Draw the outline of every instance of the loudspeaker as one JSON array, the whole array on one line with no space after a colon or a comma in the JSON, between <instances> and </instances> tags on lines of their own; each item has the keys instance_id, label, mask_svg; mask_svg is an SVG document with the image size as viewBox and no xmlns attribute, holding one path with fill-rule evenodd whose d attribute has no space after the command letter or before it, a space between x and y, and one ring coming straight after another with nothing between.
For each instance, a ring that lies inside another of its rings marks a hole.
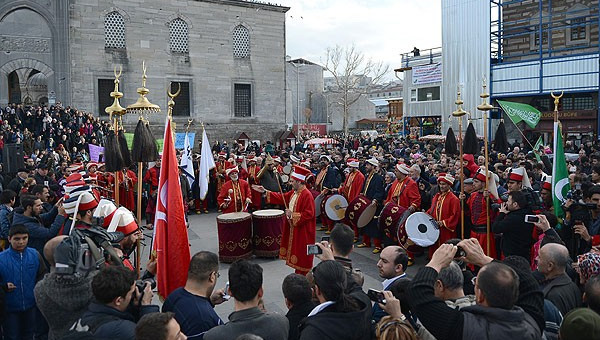
<instances>
[{"instance_id":1,"label":"loudspeaker","mask_svg":"<svg viewBox=\"0 0 600 340\"><path fill-rule=\"evenodd\" d=\"M16 173L18 169L24 167L24 157L22 144L5 144L2 153L2 157L3 169L5 173Z\"/></svg>"}]
</instances>

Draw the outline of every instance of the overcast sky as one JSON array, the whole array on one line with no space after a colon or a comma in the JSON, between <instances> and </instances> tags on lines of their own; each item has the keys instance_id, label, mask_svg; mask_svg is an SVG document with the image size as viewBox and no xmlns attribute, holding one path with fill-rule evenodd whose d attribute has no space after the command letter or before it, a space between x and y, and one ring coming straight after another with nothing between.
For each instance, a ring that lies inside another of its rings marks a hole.
<instances>
[{"instance_id":1,"label":"overcast sky","mask_svg":"<svg viewBox=\"0 0 600 340\"><path fill-rule=\"evenodd\" d=\"M323 64L325 60L327 47L338 45L345 46L353 44L361 51L374 60L389 64L391 70L400 66L400 54L411 51L415 46L422 50L441 46L441 0L275 0L279 4L292 8L286 14L287 54L294 58L303 58ZM394 76L392 72L387 78L391 80Z\"/></svg>"}]
</instances>

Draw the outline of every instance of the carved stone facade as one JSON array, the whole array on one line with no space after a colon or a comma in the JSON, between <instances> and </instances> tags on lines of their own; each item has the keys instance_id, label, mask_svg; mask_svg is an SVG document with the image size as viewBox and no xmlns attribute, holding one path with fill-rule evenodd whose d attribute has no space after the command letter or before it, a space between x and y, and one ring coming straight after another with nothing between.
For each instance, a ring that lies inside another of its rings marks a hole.
<instances>
[{"instance_id":1,"label":"carved stone facade","mask_svg":"<svg viewBox=\"0 0 600 340\"><path fill-rule=\"evenodd\" d=\"M0 106L9 102L8 84L9 74L18 75L22 99L27 89L28 77L41 72L46 77L48 94L55 93L56 101L99 114L104 112L107 81L113 78L113 67L122 65L121 91L126 95L122 100L123 107L137 100L136 88L140 86L142 73L142 61L146 61L148 72L147 86L151 91L148 98L166 111L167 101L166 90L171 82L185 82L188 94L176 99L176 103L189 112L179 112L176 118L182 127L189 117L204 122L211 139L230 139L244 131L253 139L268 140L285 127L286 108L285 73L285 7L242 0L173 0L166 7L163 0L101 1L78 0L62 1L34 0L4 0L0 6L0 97ZM165 113L149 117L154 126L163 126ZM182 47L181 31L188 35L187 46ZM173 27L179 27L176 46L170 40L175 36ZM134 124L138 118L125 116L126 123ZM240 47L245 52L243 56L238 54ZM178 26L170 25L176 19ZM239 35L242 29L247 35Z\"/></svg>"}]
</instances>

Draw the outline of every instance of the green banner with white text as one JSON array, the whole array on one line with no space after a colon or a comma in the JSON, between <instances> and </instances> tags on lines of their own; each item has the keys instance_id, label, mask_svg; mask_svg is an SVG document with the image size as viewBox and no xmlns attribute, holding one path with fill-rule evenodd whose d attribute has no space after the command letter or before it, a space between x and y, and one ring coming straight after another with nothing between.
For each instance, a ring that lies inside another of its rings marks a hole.
<instances>
[{"instance_id":1,"label":"green banner with white text","mask_svg":"<svg viewBox=\"0 0 600 340\"><path fill-rule=\"evenodd\" d=\"M503 101L497 101L507 115L512 120L514 124L524 121L529 127L534 128L536 127L541 117L541 112L533 107L527 104L513 102Z\"/></svg>"}]
</instances>

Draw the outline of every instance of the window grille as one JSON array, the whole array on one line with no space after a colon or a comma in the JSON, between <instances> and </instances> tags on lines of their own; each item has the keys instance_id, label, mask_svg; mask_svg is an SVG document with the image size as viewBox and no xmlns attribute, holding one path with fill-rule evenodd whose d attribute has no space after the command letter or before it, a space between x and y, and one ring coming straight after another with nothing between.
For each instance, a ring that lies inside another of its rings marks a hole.
<instances>
[{"instance_id":1,"label":"window grille","mask_svg":"<svg viewBox=\"0 0 600 340\"><path fill-rule=\"evenodd\" d=\"M180 53L188 53L188 26L186 22L180 18L176 18L170 22L169 26L170 42L170 48L171 52Z\"/></svg>"},{"instance_id":2,"label":"window grille","mask_svg":"<svg viewBox=\"0 0 600 340\"><path fill-rule=\"evenodd\" d=\"M248 29L242 25L238 25L233 32L233 53L235 58L249 58L250 54L250 37Z\"/></svg>"},{"instance_id":3,"label":"window grille","mask_svg":"<svg viewBox=\"0 0 600 340\"><path fill-rule=\"evenodd\" d=\"M126 48L125 39L125 27L124 20L121 14L115 11L106 15L104 19L105 39L105 48L111 48L122 49Z\"/></svg>"},{"instance_id":4,"label":"window grille","mask_svg":"<svg viewBox=\"0 0 600 340\"><path fill-rule=\"evenodd\" d=\"M234 84L234 117L251 117L251 84Z\"/></svg>"}]
</instances>

